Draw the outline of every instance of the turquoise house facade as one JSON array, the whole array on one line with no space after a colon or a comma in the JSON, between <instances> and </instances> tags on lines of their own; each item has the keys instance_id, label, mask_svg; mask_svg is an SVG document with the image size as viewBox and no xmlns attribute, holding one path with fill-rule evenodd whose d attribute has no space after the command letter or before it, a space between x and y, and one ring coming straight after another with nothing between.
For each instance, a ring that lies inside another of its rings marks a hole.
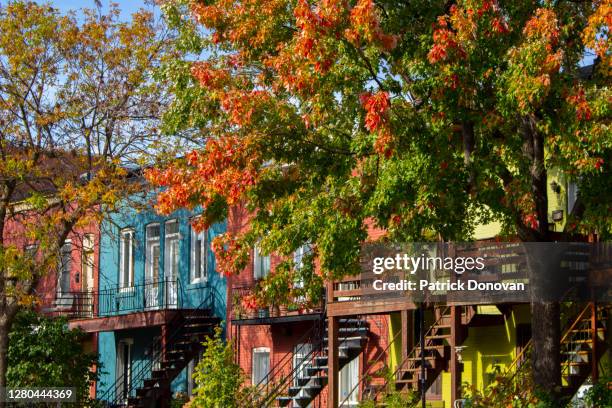
<instances>
[{"instance_id":1,"label":"turquoise house facade","mask_svg":"<svg viewBox=\"0 0 612 408\"><path fill-rule=\"evenodd\" d=\"M181 365L169 366L168 345L180 337L184 343L185 319L209 316L223 322L227 308L227 280L216 271L214 255L210 245L215 236L225 231L225 223L215 224L207 230L198 232L190 225L199 212L180 210L166 216L159 215L147 203L151 200L139 198L101 223L98 306L97 315L102 321L98 337L98 349L102 366L95 397L108 402L108 406L127 406L129 398L135 397L139 389L146 386L152 375L157 375L163 371L170 380L172 397L178 394L190 395L192 387L191 373L197 362L197 355L186 353L181 358L192 358Z\"/></svg>"}]
</instances>

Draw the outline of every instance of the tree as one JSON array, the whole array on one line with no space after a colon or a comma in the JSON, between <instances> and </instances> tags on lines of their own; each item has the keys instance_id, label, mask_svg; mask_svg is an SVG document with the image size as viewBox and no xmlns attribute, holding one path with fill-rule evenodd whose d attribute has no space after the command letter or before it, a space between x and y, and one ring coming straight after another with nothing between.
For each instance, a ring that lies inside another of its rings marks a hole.
<instances>
[{"instance_id":1,"label":"tree","mask_svg":"<svg viewBox=\"0 0 612 408\"><path fill-rule=\"evenodd\" d=\"M252 389L244 386L246 378L240 366L234 362L234 350L232 344L224 341L222 330L218 326L214 337L208 337L204 343L204 352L195 369L193 377L196 385L194 389L194 396L189 406L195 408L201 407L222 408L253 407L258 406L252 402L255 395Z\"/></svg>"},{"instance_id":2,"label":"tree","mask_svg":"<svg viewBox=\"0 0 612 408\"><path fill-rule=\"evenodd\" d=\"M69 329L65 318L53 319L39 315L30 310L23 310L17 314L9 336L7 384L11 387L68 387L75 388L76 401L81 405L86 405L89 401L89 389L93 381L97 380L97 373L91 370L96 365L99 369L98 354L84 352L82 343L87 335L78 329Z\"/></svg>"},{"instance_id":3,"label":"tree","mask_svg":"<svg viewBox=\"0 0 612 408\"><path fill-rule=\"evenodd\" d=\"M166 118L167 132L189 126L198 130L206 146L173 163L148 173L149 180L168 188L158 196L158 209L167 212L178 207L204 206L202 227L227 215L229 206L244 202L255 214L249 231L217 239L216 253L225 272L232 273L243 267L245 250L261 237L261 248L286 256L305 243L310 243L325 280L357 272L358 251L370 224L385 230L387 240L470 240L476 225L496 220L502 223L504 234L526 241L552 241L553 228L548 218L548 172L553 169L578 184L580 195L562 235L595 232L604 239L612 235L610 162L612 153L610 67L611 1L446 0L401 2L390 0L175 1L165 3L166 15L182 32L181 44L201 58L174 62L172 74L175 103ZM560 385L559 351L559 311L557 303L533 302L534 374L536 385L551 391ZM596 53L595 68L582 68L583 57Z\"/></svg>"},{"instance_id":4,"label":"tree","mask_svg":"<svg viewBox=\"0 0 612 408\"><path fill-rule=\"evenodd\" d=\"M83 10L79 18L73 13L62 15L50 5L18 0L0 5L0 386L6 385L8 334L19 307L35 302L34 289L46 271L57 269L59 251L66 238L91 222L98 222L103 214L114 209L121 198L133 192L138 185L129 181L125 164L145 159L146 151L159 147L158 118L169 100L165 87L155 81L154 75L166 58L177 57L170 41L174 33L157 22L152 13L144 10L134 13L130 22L119 21L119 11L114 5L104 14L101 9ZM171 149L166 139L164 145Z\"/></svg>"}]
</instances>

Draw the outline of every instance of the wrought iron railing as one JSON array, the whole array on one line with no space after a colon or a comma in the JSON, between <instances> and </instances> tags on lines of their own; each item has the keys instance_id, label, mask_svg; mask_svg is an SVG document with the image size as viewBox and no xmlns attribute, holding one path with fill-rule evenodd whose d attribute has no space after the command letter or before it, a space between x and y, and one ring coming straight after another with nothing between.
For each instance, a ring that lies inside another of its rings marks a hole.
<instances>
[{"instance_id":1,"label":"wrought iron railing","mask_svg":"<svg viewBox=\"0 0 612 408\"><path fill-rule=\"evenodd\" d=\"M53 316L64 316L70 319L78 319L91 318L95 316L95 312L97 293L90 291L76 291L70 292L58 293L54 301L54 307L43 310L46 315Z\"/></svg>"},{"instance_id":2,"label":"wrought iron railing","mask_svg":"<svg viewBox=\"0 0 612 408\"><path fill-rule=\"evenodd\" d=\"M181 308L183 299L183 288L179 279L162 279L158 280L147 281L129 286L120 286L118 285L100 290L98 295L99 307L99 316L108 316L148 310Z\"/></svg>"}]
</instances>

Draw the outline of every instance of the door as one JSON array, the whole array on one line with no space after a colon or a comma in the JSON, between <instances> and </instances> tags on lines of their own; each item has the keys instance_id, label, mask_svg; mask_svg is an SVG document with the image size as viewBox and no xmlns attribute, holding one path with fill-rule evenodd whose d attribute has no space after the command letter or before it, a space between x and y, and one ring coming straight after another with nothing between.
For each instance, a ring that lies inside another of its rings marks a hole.
<instances>
[{"instance_id":1,"label":"door","mask_svg":"<svg viewBox=\"0 0 612 408\"><path fill-rule=\"evenodd\" d=\"M174 308L178 307L178 278L179 256L179 225L177 220L172 220L165 223L164 271L166 300L165 306L170 308Z\"/></svg>"},{"instance_id":2,"label":"door","mask_svg":"<svg viewBox=\"0 0 612 408\"><path fill-rule=\"evenodd\" d=\"M146 226L145 282L145 307L150 309L158 308L160 303L160 272L159 268L160 256L160 224L151 224Z\"/></svg>"},{"instance_id":3,"label":"door","mask_svg":"<svg viewBox=\"0 0 612 408\"><path fill-rule=\"evenodd\" d=\"M89 316L93 316L93 306L94 276L94 238L93 234L86 234L83 239L82 268L82 275L81 286L82 292L78 302L79 312Z\"/></svg>"},{"instance_id":4,"label":"door","mask_svg":"<svg viewBox=\"0 0 612 408\"><path fill-rule=\"evenodd\" d=\"M117 354L116 375L117 381L119 385L119 391L118 393L124 401L128 399L131 384L132 366L132 349L133 339L125 339L118 342Z\"/></svg>"},{"instance_id":5,"label":"door","mask_svg":"<svg viewBox=\"0 0 612 408\"><path fill-rule=\"evenodd\" d=\"M358 382L359 357L356 357L341 369L339 375L339 399L340 407L358 407L358 393L359 395Z\"/></svg>"},{"instance_id":6,"label":"door","mask_svg":"<svg viewBox=\"0 0 612 408\"><path fill-rule=\"evenodd\" d=\"M308 372L307 374L306 369L310 360L312 348L312 344L308 343L301 343L303 344L298 344L294 347L293 356L293 365L295 372L294 382L293 386L298 386L299 384L298 378L308 377ZM298 403L294 401L293 407L302 407ZM313 403L310 403L306 408L311 408ZM303 393L302 389L299 393Z\"/></svg>"}]
</instances>

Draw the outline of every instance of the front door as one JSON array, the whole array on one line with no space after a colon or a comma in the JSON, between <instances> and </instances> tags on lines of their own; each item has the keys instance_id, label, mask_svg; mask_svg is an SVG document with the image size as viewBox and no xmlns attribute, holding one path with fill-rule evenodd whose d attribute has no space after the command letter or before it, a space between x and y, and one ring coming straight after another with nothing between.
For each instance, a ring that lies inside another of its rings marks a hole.
<instances>
[{"instance_id":1,"label":"front door","mask_svg":"<svg viewBox=\"0 0 612 408\"><path fill-rule=\"evenodd\" d=\"M146 308L158 308L160 303L160 269L159 265L160 259L160 224L149 224L146 229L145 286L145 298L144 300Z\"/></svg>"},{"instance_id":2,"label":"front door","mask_svg":"<svg viewBox=\"0 0 612 408\"><path fill-rule=\"evenodd\" d=\"M129 396L131 383L132 367L132 346L133 342L132 339L125 339L118 342L117 355L116 375L119 386L119 391L118 395L120 395L122 400L126 401Z\"/></svg>"},{"instance_id":3,"label":"front door","mask_svg":"<svg viewBox=\"0 0 612 408\"><path fill-rule=\"evenodd\" d=\"M358 385L359 357L356 357L341 369L339 375L339 399L340 407L358 407L358 396L359 392Z\"/></svg>"},{"instance_id":4,"label":"front door","mask_svg":"<svg viewBox=\"0 0 612 408\"><path fill-rule=\"evenodd\" d=\"M83 313L88 316L92 316L93 312L94 270L94 238L93 234L85 234L83 241L82 266L81 288L82 290L78 304L80 313Z\"/></svg>"},{"instance_id":5,"label":"front door","mask_svg":"<svg viewBox=\"0 0 612 408\"><path fill-rule=\"evenodd\" d=\"M308 363L311 359L312 344L308 343L301 343L303 344L298 344L294 347L293 356L293 365L295 372L294 382L293 386L298 386L300 378L308 377L308 374L306 370ZM300 407L296 401L292 407ZM308 408L312 407L312 402L306 407ZM300 392L301 393L305 392L302 389Z\"/></svg>"},{"instance_id":6,"label":"front door","mask_svg":"<svg viewBox=\"0 0 612 408\"><path fill-rule=\"evenodd\" d=\"M178 278L179 256L179 225L177 220L172 220L165 223L164 258L164 269L165 291L166 295L165 306L169 308L174 308L178 307Z\"/></svg>"}]
</instances>

